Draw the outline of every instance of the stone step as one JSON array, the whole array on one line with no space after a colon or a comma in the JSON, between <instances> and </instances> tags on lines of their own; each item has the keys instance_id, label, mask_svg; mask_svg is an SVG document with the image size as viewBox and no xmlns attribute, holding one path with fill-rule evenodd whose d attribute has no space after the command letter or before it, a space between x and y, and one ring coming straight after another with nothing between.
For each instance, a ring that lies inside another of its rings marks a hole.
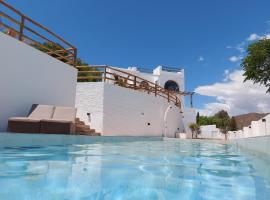
<instances>
[{"instance_id":1,"label":"stone step","mask_svg":"<svg viewBox=\"0 0 270 200\"><path fill-rule=\"evenodd\" d=\"M96 136L100 136L100 134L99 133L95 133L97 132L90 130L92 131L79 131L75 133L78 135L87 135Z\"/></svg>"},{"instance_id":2,"label":"stone step","mask_svg":"<svg viewBox=\"0 0 270 200\"><path fill-rule=\"evenodd\" d=\"M81 128L90 129L90 127L91 126L87 125L76 124L76 126L75 124L76 128Z\"/></svg>"},{"instance_id":3,"label":"stone step","mask_svg":"<svg viewBox=\"0 0 270 200\"><path fill-rule=\"evenodd\" d=\"M76 127L76 132L95 132L95 129L90 129L90 127Z\"/></svg>"},{"instance_id":4,"label":"stone step","mask_svg":"<svg viewBox=\"0 0 270 200\"><path fill-rule=\"evenodd\" d=\"M96 136L100 136L100 133L96 133L95 130L96 129L91 129L89 125L87 125L82 121L78 118L76 118L76 122L75 124L76 130L76 134L79 135L83 135Z\"/></svg>"},{"instance_id":5,"label":"stone step","mask_svg":"<svg viewBox=\"0 0 270 200\"><path fill-rule=\"evenodd\" d=\"M84 125L86 124L82 121L78 121L74 124L79 125Z\"/></svg>"}]
</instances>

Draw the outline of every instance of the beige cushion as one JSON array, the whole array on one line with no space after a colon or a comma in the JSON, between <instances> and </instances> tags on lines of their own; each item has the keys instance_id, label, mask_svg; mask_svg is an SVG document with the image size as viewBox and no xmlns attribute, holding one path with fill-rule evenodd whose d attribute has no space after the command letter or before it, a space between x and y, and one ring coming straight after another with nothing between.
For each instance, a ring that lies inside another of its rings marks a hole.
<instances>
[{"instance_id":1,"label":"beige cushion","mask_svg":"<svg viewBox=\"0 0 270 200\"><path fill-rule=\"evenodd\" d=\"M40 119L31 118L25 117L13 117L8 119L10 120L8 121L14 121L14 122L16 121L19 122L17 121L22 122L40 122Z\"/></svg>"},{"instance_id":2,"label":"beige cushion","mask_svg":"<svg viewBox=\"0 0 270 200\"><path fill-rule=\"evenodd\" d=\"M55 108L54 113L52 117L53 120L59 120L75 122L76 115L77 109L73 107L64 107L58 106L56 107Z\"/></svg>"},{"instance_id":3,"label":"beige cushion","mask_svg":"<svg viewBox=\"0 0 270 200\"><path fill-rule=\"evenodd\" d=\"M40 119L38 120L45 119L51 119L53 115L54 110L54 106L50 105L38 105L34 110L28 117L28 118L35 119Z\"/></svg>"},{"instance_id":4,"label":"beige cushion","mask_svg":"<svg viewBox=\"0 0 270 200\"><path fill-rule=\"evenodd\" d=\"M54 119L46 119L42 120L39 121L43 122L49 122L62 123L72 123L74 122L70 120L66 120Z\"/></svg>"}]
</instances>

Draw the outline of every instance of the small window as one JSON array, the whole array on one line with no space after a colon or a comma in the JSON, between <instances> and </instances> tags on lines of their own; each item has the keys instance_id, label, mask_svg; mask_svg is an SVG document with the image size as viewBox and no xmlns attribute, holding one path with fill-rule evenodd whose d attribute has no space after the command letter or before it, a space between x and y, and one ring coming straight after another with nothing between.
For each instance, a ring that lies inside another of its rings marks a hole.
<instances>
[{"instance_id":1,"label":"small window","mask_svg":"<svg viewBox=\"0 0 270 200\"><path fill-rule=\"evenodd\" d=\"M178 84L174 81L169 80L169 81L166 82L164 86L165 89L170 91L179 92L179 88Z\"/></svg>"}]
</instances>

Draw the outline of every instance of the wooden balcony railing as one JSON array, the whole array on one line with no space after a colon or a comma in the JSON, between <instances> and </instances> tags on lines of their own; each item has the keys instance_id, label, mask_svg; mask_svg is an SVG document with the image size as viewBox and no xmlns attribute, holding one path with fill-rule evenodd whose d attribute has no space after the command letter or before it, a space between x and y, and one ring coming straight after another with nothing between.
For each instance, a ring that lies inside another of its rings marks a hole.
<instances>
[{"instance_id":1,"label":"wooden balcony railing","mask_svg":"<svg viewBox=\"0 0 270 200\"><path fill-rule=\"evenodd\" d=\"M76 63L77 53L77 49L72 45L66 41L61 37L51 31L47 28L23 14L2 0L0 0L0 8L1 6L0 15L0 26L0 30L5 33L36 48L61 61L75 67Z\"/></svg>"},{"instance_id":2,"label":"wooden balcony railing","mask_svg":"<svg viewBox=\"0 0 270 200\"><path fill-rule=\"evenodd\" d=\"M182 94L169 91L158 85L138 76L132 74L119 69L107 66L77 66L78 70L78 82L98 82L102 81L114 84L123 87L135 90L144 92L167 99L168 102L172 102L181 109L182 107L182 102L180 98Z\"/></svg>"}]
</instances>

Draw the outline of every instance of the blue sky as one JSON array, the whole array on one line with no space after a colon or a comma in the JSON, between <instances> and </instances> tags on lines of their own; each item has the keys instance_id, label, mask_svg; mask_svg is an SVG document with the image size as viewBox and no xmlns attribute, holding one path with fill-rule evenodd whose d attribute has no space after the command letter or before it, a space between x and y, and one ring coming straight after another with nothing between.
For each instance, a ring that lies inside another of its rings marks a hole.
<instances>
[{"instance_id":1,"label":"blue sky","mask_svg":"<svg viewBox=\"0 0 270 200\"><path fill-rule=\"evenodd\" d=\"M158 65L165 65L175 67L181 66L185 69L186 77L186 90L192 91L201 86L214 84L218 82L224 82L224 70L230 73L240 68L237 59L240 55L236 47L248 38L252 34L262 35L269 32L270 8L270 0L146 0L48 0L44 1L38 0L6 0L11 4L29 16L65 38L79 49L79 57L91 64L105 64L122 67L139 66L152 68ZM206 97L198 95L194 99L196 108L203 109L207 103L215 101L218 96Z\"/></svg>"}]
</instances>

